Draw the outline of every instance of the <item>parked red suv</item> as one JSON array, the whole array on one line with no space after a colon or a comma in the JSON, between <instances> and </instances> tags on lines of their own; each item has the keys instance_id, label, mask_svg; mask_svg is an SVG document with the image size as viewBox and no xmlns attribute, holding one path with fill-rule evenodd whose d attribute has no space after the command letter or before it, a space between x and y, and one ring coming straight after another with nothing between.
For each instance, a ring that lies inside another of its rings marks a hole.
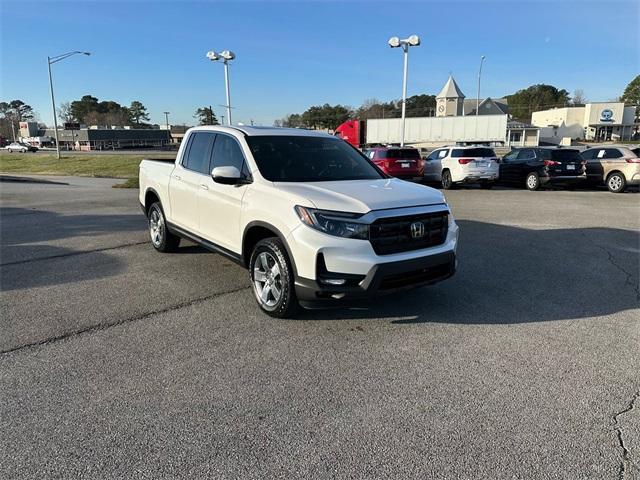
<instances>
[{"instance_id":1,"label":"parked red suv","mask_svg":"<svg viewBox=\"0 0 640 480\"><path fill-rule=\"evenodd\" d=\"M416 148L398 147L375 147L362 150L365 155L387 174L399 178L409 180L422 180L424 172L424 160L422 160L419 152Z\"/></svg>"}]
</instances>

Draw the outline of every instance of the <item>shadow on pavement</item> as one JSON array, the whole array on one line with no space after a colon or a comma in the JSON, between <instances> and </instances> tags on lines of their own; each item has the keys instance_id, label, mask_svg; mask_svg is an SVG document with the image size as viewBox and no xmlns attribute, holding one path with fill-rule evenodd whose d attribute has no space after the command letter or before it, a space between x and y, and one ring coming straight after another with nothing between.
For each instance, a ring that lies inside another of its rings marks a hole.
<instances>
[{"instance_id":1,"label":"shadow on pavement","mask_svg":"<svg viewBox=\"0 0 640 480\"><path fill-rule=\"evenodd\" d=\"M341 309L304 311L301 318L308 320L326 320L379 318L392 319L392 323L403 324L430 322L469 324L507 324L588 318L640 307L638 288L639 234L631 231L605 228L588 228L545 230L534 230L494 224L463 220L459 222L461 235L458 253L459 267L454 277L439 284L376 298L368 309Z\"/></svg>"}]
</instances>

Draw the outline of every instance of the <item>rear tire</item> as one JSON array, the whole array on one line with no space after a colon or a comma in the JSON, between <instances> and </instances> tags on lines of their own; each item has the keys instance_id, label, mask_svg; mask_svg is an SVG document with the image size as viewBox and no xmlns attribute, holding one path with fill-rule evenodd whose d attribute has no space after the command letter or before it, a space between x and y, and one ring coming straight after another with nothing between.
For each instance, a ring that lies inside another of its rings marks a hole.
<instances>
[{"instance_id":1,"label":"rear tire","mask_svg":"<svg viewBox=\"0 0 640 480\"><path fill-rule=\"evenodd\" d=\"M494 182L482 182L480 185L482 189L492 189L494 185Z\"/></svg>"},{"instance_id":2,"label":"rear tire","mask_svg":"<svg viewBox=\"0 0 640 480\"><path fill-rule=\"evenodd\" d=\"M166 220L160 202L154 202L148 210L148 215L149 231L152 244L156 250L165 253L175 252L179 245L181 238L169 232L166 224Z\"/></svg>"},{"instance_id":3,"label":"rear tire","mask_svg":"<svg viewBox=\"0 0 640 480\"><path fill-rule=\"evenodd\" d=\"M610 192L615 193L622 193L626 188L626 179L624 175L620 172L616 172L609 175L607 179L607 186Z\"/></svg>"},{"instance_id":4,"label":"rear tire","mask_svg":"<svg viewBox=\"0 0 640 480\"><path fill-rule=\"evenodd\" d=\"M525 183L527 189L531 191L534 191L539 190L540 186L540 182L538 174L534 172L532 172L527 175Z\"/></svg>"},{"instance_id":5,"label":"rear tire","mask_svg":"<svg viewBox=\"0 0 640 480\"><path fill-rule=\"evenodd\" d=\"M291 318L298 311L299 307L295 291L293 270L286 250L281 240L277 236L260 240L254 248L249 263L250 278L256 300L261 310L270 316L277 318Z\"/></svg>"},{"instance_id":6,"label":"rear tire","mask_svg":"<svg viewBox=\"0 0 640 480\"><path fill-rule=\"evenodd\" d=\"M442 184L442 188L446 190L450 190L455 189L455 184L452 180L451 174L449 170L446 170L442 172L442 178L441 182Z\"/></svg>"},{"instance_id":7,"label":"rear tire","mask_svg":"<svg viewBox=\"0 0 640 480\"><path fill-rule=\"evenodd\" d=\"M10 153L13 153L13 150L12 149L8 149L9 154Z\"/></svg>"}]
</instances>

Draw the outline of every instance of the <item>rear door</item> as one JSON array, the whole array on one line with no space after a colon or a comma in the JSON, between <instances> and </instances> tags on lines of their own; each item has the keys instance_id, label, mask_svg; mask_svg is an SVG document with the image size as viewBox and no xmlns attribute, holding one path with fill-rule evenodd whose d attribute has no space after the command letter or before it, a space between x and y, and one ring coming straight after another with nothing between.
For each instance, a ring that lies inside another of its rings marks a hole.
<instances>
[{"instance_id":1,"label":"rear door","mask_svg":"<svg viewBox=\"0 0 640 480\"><path fill-rule=\"evenodd\" d=\"M441 151L440 149L432 151L426 158L425 161L424 176L426 180L431 181L440 181L440 170L441 172L440 163L438 160L438 156Z\"/></svg>"},{"instance_id":2,"label":"rear door","mask_svg":"<svg viewBox=\"0 0 640 480\"><path fill-rule=\"evenodd\" d=\"M517 174L518 162L517 164L518 149L510 152L503 157L502 161L499 165L499 180L503 183L516 183L518 178Z\"/></svg>"},{"instance_id":3,"label":"rear door","mask_svg":"<svg viewBox=\"0 0 640 480\"><path fill-rule=\"evenodd\" d=\"M604 176L603 159L606 152L604 148L594 148L583 152L582 157L586 162L586 171L587 179L593 182L600 182L604 181Z\"/></svg>"},{"instance_id":4,"label":"rear door","mask_svg":"<svg viewBox=\"0 0 640 480\"><path fill-rule=\"evenodd\" d=\"M192 233L199 234L198 197L200 186L206 178L213 144L215 137L215 132L196 131L191 134L181 162L175 167L170 178L169 191L171 204L172 222Z\"/></svg>"},{"instance_id":5,"label":"rear door","mask_svg":"<svg viewBox=\"0 0 640 480\"><path fill-rule=\"evenodd\" d=\"M227 185L214 182L211 175L207 175L199 191L199 212L201 233L204 238L226 249L241 254L241 241L240 222L242 199L249 185ZM249 174L247 164L241 146L236 138L228 134L218 133L214 143L209 171L221 166L234 166L248 178Z\"/></svg>"}]
</instances>

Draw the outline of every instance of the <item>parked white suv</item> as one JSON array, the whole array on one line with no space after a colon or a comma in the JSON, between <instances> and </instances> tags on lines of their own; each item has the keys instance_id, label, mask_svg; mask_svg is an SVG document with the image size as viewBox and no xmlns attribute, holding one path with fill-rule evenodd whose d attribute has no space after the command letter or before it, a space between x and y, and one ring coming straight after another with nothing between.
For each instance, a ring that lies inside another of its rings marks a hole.
<instances>
[{"instance_id":1,"label":"parked white suv","mask_svg":"<svg viewBox=\"0 0 640 480\"><path fill-rule=\"evenodd\" d=\"M297 306L322 307L352 300L365 300L379 292L389 292L399 288L435 283L453 275L456 267L457 226L442 194L431 188L389 177L357 150L343 140L321 133L298 129L206 126L189 129L174 161L143 160L140 166L140 203L148 219L152 245L161 252L176 250L182 236L237 262L249 270L251 283L259 306L270 315L280 317L292 315Z\"/></svg>"},{"instance_id":2,"label":"parked white suv","mask_svg":"<svg viewBox=\"0 0 640 480\"><path fill-rule=\"evenodd\" d=\"M428 155L425 162L424 176L426 181L441 182L443 189L454 189L458 184L467 183L478 183L484 188L492 188L499 175L499 161L492 148L480 146L447 146L435 150Z\"/></svg>"}]
</instances>

